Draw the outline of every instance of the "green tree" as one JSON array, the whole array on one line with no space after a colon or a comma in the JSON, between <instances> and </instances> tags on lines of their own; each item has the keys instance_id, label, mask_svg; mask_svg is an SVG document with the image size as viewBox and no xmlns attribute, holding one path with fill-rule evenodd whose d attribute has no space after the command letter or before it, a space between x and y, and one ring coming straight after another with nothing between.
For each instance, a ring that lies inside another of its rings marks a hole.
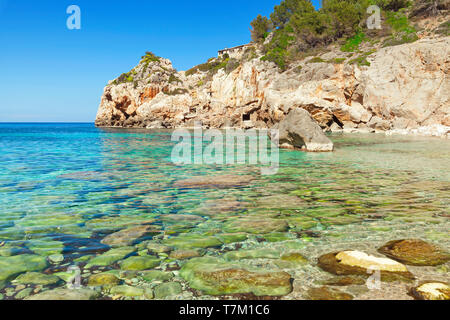
<instances>
[{"instance_id":1,"label":"green tree","mask_svg":"<svg viewBox=\"0 0 450 320\"><path fill-rule=\"evenodd\" d=\"M285 26L289 21L294 14L301 14L313 11L315 10L310 0L284 0L277 6L275 6L274 11L270 16L272 23L274 28L281 28Z\"/></svg>"},{"instance_id":2,"label":"green tree","mask_svg":"<svg viewBox=\"0 0 450 320\"><path fill-rule=\"evenodd\" d=\"M251 23L252 28L251 31L251 37L253 41L258 43L263 41L267 33L270 32L271 28L271 24L269 19L268 18L264 16L258 15L256 19L254 19Z\"/></svg>"},{"instance_id":3,"label":"green tree","mask_svg":"<svg viewBox=\"0 0 450 320\"><path fill-rule=\"evenodd\" d=\"M376 4L381 8L385 10L396 11L397 11L408 6L410 1L406 0L376 0Z\"/></svg>"},{"instance_id":4,"label":"green tree","mask_svg":"<svg viewBox=\"0 0 450 320\"><path fill-rule=\"evenodd\" d=\"M362 18L365 14L366 5L367 1L353 0L326 0L322 9L323 13L327 15L330 19L332 29L334 30L334 37L339 38L345 35L353 34L357 28Z\"/></svg>"}]
</instances>

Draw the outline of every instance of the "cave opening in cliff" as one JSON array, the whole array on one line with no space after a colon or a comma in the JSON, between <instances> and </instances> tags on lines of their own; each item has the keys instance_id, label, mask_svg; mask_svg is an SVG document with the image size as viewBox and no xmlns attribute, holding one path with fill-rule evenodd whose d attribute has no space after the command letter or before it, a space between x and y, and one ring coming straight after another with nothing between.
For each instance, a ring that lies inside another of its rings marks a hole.
<instances>
[{"instance_id":1,"label":"cave opening in cliff","mask_svg":"<svg viewBox=\"0 0 450 320\"><path fill-rule=\"evenodd\" d=\"M243 121L250 121L251 120L250 115L251 114L243 114L243 118L242 116Z\"/></svg>"}]
</instances>

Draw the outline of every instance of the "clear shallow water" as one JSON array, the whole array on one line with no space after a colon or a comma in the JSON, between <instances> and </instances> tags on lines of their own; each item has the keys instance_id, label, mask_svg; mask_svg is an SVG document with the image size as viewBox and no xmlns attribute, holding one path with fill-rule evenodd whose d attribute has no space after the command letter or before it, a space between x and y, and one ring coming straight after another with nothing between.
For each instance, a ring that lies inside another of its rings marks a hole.
<instances>
[{"instance_id":1,"label":"clear shallow water","mask_svg":"<svg viewBox=\"0 0 450 320\"><path fill-rule=\"evenodd\" d=\"M229 226L243 217L262 219L271 218L286 221L289 227L281 232L251 233L237 246L231 243L206 249L200 254L218 256L226 250L238 250L268 247L283 251L290 246L303 249L303 254L312 262L321 253L363 246L366 251L374 250L386 241L404 237L422 238L449 248L450 140L377 135L332 135L337 152L317 154L280 150L280 171L274 176L261 176L258 166L215 166L199 165L177 166L170 161L172 146L170 132L130 130L97 129L91 124L0 124L0 241L4 250L0 254L8 257L23 254L35 254L46 257L62 253L64 260L47 266L41 271L50 274L64 271L71 265L78 264L87 278L94 271L83 267L91 259L111 248L101 241L108 235L128 227L150 225L158 229L158 233L137 239L131 244L138 247L145 241L172 245L179 249L203 247L197 246L189 236L220 238L222 234L247 232ZM177 187L179 180L206 175L218 177L219 187ZM251 176L252 180L233 187L219 188L223 175ZM11 273L2 280L0 271L0 288L6 297L13 298L16 287L10 282L21 272ZM184 264L161 255L160 270L173 263ZM98 270L117 270L121 267L115 262ZM314 269L312 282L325 275ZM185 215L180 220L168 215ZM258 261L260 268L272 268ZM302 298L293 291L291 298ZM170 239L182 239L182 245ZM186 290L183 297L192 298ZM250 260L244 262L250 265L257 262ZM187 284L177 277L186 289ZM310 283L305 280L302 286Z\"/></svg>"}]
</instances>

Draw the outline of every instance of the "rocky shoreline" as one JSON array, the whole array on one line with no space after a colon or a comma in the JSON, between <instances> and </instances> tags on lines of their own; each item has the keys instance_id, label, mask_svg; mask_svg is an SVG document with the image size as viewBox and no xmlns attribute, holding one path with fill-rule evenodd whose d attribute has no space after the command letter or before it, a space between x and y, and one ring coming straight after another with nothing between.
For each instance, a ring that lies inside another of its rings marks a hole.
<instances>
[{"instance_id":1,"label":"rocky shoreline","mask_svg":"<svg viewBox=\"0 0 450 320\"><path fill-rule=\"evenodd\" d=\"M99 127L156 128L188 128L199 122L206 128L271 128L284 119L291 110L301 108L309 112L325 132L383 132L389 134L408 134L450 138L450 82L448 78L450 67L450 37L425 37L417 42L390 47L382 47L376 44L366 48L365 63L355 63L354 58L359 53L347 54L332 46L316 57L307 57L282 73L274 63L260 60L260 53L256 45L247 47L241 55L235 58L216 58L189 71L176 71L169 60L147 53L133 70L110 82L105 88L95 123Z\"/></svg>"}]
</instances>

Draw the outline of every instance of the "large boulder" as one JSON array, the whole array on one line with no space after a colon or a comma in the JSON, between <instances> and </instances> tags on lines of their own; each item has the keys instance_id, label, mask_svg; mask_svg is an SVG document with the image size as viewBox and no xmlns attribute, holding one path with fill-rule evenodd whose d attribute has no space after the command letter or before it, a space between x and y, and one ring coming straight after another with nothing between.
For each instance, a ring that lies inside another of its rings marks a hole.
<instances>
[{"instance_id":1,"label":"large boulder","mask_svg":"<svg viewBox=\"0 0 450 320\"><path fill-rule=\"evenodd\" d=\"M431 244L419 239L408 239L404 240L392 240L377 250L390 258L408 265L423 266L434 266L443 264L450 260L450 254L441 248L433 244Z\"/></svg>"},{"instance_id":2,"label":"large boulder","mask_svg":"<svg viewBox=\"0 0 450 320\"><path fill-rule=\"evenodd\" d=\"M186 263L180 271L180 276L188 282L191 288L199 290L209 295L213 295L217 296L239 294L253 294L256 296L283 296L289 294L292 290L291 276L288 273L279 271L269 271L265 269L250 269L241 265L227 262L223 260L209 257L203 258L195 258Z\"/></svg>"},{"instance_id":3,"label":"large boulder","mask_svg":"<svg viewBox=\"0 0 450 320\"><path fill-rule=\"evenodd\" d=\"M319 125L311 116L308 111L300 108L292 110L283 121L273 127L279 130L279 143L282 148L298 149L315 152L326 152L333 151L334 147L332 142L324 133Z\"/></svg>"}]
</instances>

